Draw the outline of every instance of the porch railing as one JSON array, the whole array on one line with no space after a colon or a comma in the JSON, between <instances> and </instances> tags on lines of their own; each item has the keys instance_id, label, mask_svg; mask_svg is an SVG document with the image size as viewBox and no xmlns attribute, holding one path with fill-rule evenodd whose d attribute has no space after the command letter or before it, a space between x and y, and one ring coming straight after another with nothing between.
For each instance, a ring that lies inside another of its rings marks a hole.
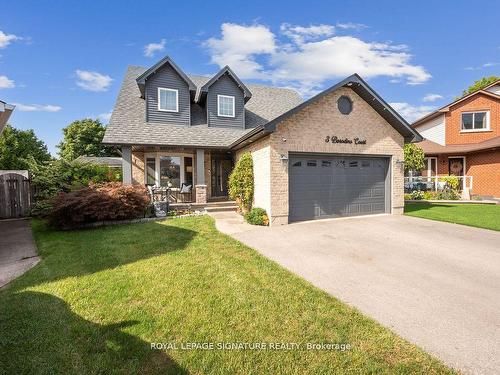
<instances>
[{"instance_id":1,"label":"porch railing","mask_svg":"<svg viewBox=\"0 0 500 375\"><path fill-rule=\"evenodd\" d=\"M445 179L447 177L452 177L447 175L439 175L435 176L420 176L404 177L404 185L405 193L410 193L415 190L424 191L444 191L447 187L447 183ZM452 176L457 178L459 182L459 190L463 191L467 189L470 191L473 187L473 176Z\"/></svg>"},{"instance_id":2,"label":"porch railing","mask_svg":"<svg viewBox=\"0 0 500 375\"><path fill-rule=\"evenodd\" d=\"M152 202L184 203L193 203L195 200L195 189L193 188L188 192L181 192L181 188L175 188L161 187L149 186L148 189L150 193Z\"/></svg>"}]
</instances>

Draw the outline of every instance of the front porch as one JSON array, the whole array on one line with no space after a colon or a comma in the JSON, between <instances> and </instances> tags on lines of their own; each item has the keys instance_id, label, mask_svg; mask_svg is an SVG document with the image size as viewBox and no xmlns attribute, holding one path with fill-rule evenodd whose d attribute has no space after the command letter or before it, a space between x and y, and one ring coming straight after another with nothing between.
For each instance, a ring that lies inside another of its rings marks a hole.
<instances>
[{"instance_id":1,"label":"front porch","mask_svg":"<svg viewBox=\"0 0 500 375\"><path fill-rule=\"evenodd\" d=\"M224 201L228 199L228 180L234 164L234 156L232 152L221 149L206 149L142 146L122 146L123 172L123 184L143 184L149 187L156 201L167 201L174 204L196 203L203 204L213 201Z\"/></svg>"}]
</instances>

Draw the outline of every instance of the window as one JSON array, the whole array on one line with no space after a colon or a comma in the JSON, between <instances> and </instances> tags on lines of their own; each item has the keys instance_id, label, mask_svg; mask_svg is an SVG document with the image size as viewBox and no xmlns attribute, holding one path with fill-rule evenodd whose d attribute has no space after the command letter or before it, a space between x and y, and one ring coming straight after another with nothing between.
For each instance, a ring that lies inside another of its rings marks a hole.
<instances>
[{"instance_id":1,"label":"window","mask_svg":"<svg viewBox=\"0 0 500 375\"><path fill-rule=\"evenodd\" d=\"M165 88L158 88L158 111L174 112L178 112L178 90Z\"/></svg>"},{"instance_id":2,"label":"window","mask_svg":"<svg viewBox=\"0 0 500 375\"><path fill-rule=\"evenodd\" d=\"M298 161L292 164L294 165L291 166L296 167L300 167L302 165L301 161Z\"/></svg>"},{"instance_id":3,"label":"window","mask_svg":"<svg viewBox=\"0 0 500 375\"><path fill-rule=\"evenodd\" d=\"M218 105L218 116L225 117L235 117L235 100L234 96L217 95Z\"/></svg>"},{"instance_id":4,"label":"window","mask_svg":"<svg viewBox=\"0 0 500 375\"><path fill-rule=\"evenodd\" d=\"M147 158L146 161L146 184L149 185L155 185L156 179L156 159L154 158Z\"/></svg>"},{"instance_id":5,"label":"window","mask_svg":"<svg viewBox=\"0 0 500 375\"><path fill-rule=\"evenodd\" d=\"M351 100L348 96L343 95L338 99L337 103L339 111L344 115L348 115L350 114L352 110L353 104Z\"/></svg>"},{"instance_id":6,"label":"window","mask_svg":"<svg viewBox=\"0 0 500 375\"><path fill-rule=\"evenodd\" d=\"M336 167L339 168L346 168L346 161L344 160L338 160L336 163Z\"/></svg>"},{"instance_id":7,"label":"window","mask_svg":"<svg viewBox=\"0 0 500 375\"><path fill-rule=\"evenodd\" d=\"M307 162L307 166L310 167L316 167L317 165L317 161L315 160L308 160Z\"/></svg>"},{"instance_id":8,"label":"window","mask_svg":"<svg viewBox=\"0 0 500 375\"><path fill-rule=\"evenodd\" d=\"M180 175L181 157L165 156L160 156L160 186L169 186L170 183L172 188L179 188L181 184Z\"/></svg>"},{"instance_id":9,"label":"window","mask_svg":"<svg viewBox=\"0 0 500 375\"><path fill-rule=\"evenodd\" d=\"M331 161L323 160L322 161L321 166L324 167L330 167L331 165Z\"/></svg>"},{"instance_id":10,"label":"window","mask_svg":"<svg viewBox=\"0 0 500 375\"><path fill-rule=\"evenodd\" d=\"M369 168L370 166L370 161L368 160L362 160L361 163L361 167L364 168Z\"/></svg>"},{"instance_id":11,"label":"window","mask_svg":"<svg viewBox=\"0 0 500 375\"><path fill-rule=\"evenodd\" d=\"M349 167L358 167L358 161L350 161L349 163Z\"/></svg>"},{"instance_id":12,"label":"window","mask_svg":"<svg viewBox=\"0 0 500 375\"><path fill-rule=\"evenodd\" d=\"M462 113L462 118L461 131L464 132L482 131L489 130L489 111L482 111L480 112L472 112Z\"/></svg>"}]
</instances>

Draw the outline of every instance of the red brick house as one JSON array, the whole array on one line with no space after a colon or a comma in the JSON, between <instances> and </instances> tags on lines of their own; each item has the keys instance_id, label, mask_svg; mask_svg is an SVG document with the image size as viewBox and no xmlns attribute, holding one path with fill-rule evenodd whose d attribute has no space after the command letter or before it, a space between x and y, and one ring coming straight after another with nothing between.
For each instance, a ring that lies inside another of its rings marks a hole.
<instances>
[{"instance_id":1,"label":"red brick house","mask_svg":"<svg viewBox=\"0 0 500 375\"><path fill-rule=\"evenodd\" d=\"M500 80L482 89L463 97L435 111L413 123L412 127L425 138L419 145L425 151L427 168L421 172L423 176L447 175L468 176L464 178L472 195L500 197ZM468 186L470 182L472 186Z\"/></svg>"}]
</instances>

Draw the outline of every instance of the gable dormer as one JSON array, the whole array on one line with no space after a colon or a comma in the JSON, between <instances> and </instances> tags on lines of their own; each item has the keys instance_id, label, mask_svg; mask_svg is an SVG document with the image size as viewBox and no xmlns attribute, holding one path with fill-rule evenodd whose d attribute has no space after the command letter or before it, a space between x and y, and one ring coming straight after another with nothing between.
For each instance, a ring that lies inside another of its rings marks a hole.
<instances>
[{"instance_id":1,"label":"gable dormer","mask_svg":"<svg viewBox=\"0 0 500 375\"><path fill-rule=\"evenodd\" d=\"M228 66L222 69L203 86L198 93L197 101L201 103L205 103L207 115L207 122L208 126L217 127L233 127L245 129L245 103L251 98L252 94L248 89Z\"/></svg>"},{"instance_id":2,"label":"gable dormer","mask_svg":"<svg viewBox=\"0 0 500 375\"><path fill-rule=\"evenodd\" d=\"M191 125L191 102L194 98L196 91L196 86L182 70L167 56L145 72L139 76L136 80L142 96L146 103L146 122L169 123L180 125Z\"/></svg>"}]
</instances>

